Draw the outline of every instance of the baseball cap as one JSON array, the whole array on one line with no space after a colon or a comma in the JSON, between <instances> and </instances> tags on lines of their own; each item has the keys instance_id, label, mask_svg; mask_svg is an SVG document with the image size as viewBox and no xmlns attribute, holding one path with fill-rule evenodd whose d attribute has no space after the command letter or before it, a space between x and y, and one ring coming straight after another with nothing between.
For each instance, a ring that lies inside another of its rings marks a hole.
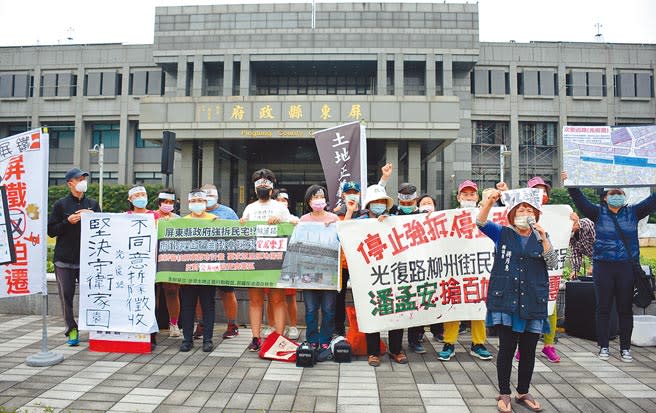
<instances>
[{"instance_id":1,"label":"baseball cap","mask_svg":"<svg viewBox=\"0 0 656 413\"><path fill-rule=\"evenodd\" d=\"M465 188L471 188L475 190L476 192L478 189L477 184L474 182L470 180L464 180L458 187L458 193L459 193Z\"/></svg>"},{"instance_id":2,"label":"baseball cap","mask_svg":"<svg viewBox=\"0 0 656 413\"><path fill-rule=\"evenodd\" d=\"M361 192L361 187L359 182L349 181L342 183L342 192L346 192L350 190L354 190L358 192Z\"/></svg>"},{"instance_id":3,"label":"baseball cap","mask_svg":"<svg viewBox=\"0 0 656 413\"><path fill-rule=\"evenodd\" d=\"M65 175L65 180L68 181L77 178L81 176L89 176L89 173L83 171L78 168L73 168L69 170L68 170Z\"/></svg>"}]
</instances>

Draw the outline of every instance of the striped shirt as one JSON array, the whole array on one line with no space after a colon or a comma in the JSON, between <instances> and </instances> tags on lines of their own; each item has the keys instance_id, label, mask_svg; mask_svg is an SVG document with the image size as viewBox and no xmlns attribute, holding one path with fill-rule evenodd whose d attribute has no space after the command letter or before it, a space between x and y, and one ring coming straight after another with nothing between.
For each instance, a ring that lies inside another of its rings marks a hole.
<instances>
[{"instance_id":1,"label":"striped shirt","mask_svg":"<svg viewBox=\"0 0 656 413\"><path fill-rule=\"evenodd\" d=\"M584 218L579 220L580 229L571 236L569 244L570 250L570 259L573 273L578 274L582 264L583 255L592 258L593 251L593 247L595 240L595 227L593 222L590 219Z\"/></svg>"}]
</instances>

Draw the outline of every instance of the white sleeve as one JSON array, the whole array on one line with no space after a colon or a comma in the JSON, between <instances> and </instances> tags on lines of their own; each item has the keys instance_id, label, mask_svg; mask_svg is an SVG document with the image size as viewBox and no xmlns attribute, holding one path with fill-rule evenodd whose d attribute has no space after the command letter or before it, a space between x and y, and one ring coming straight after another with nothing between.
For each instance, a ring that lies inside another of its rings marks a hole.
<instances>
[{"instance_id":1,"label":"white sleeve","mask_svg":"<svg viewBox=\"0 0 656 413\"><path fill-rule=\"evenodd\" d=\"M289 211L289 209L281 203L278 203L279 207L279 211L276 215L284 222L291 222L293 217Z\"/></svg>"},{"instance_id":2,"label":"white sleeve","mask_svg":"<svg viewBox=\"0 0 656 413\"><path fill-rule=\"evenodd\" d=\"M242 218L247 219L245 220L250 220L249 214L250 215L251 204L250 204L246 206L242 214Z\"/></svg>"}]
</instances>

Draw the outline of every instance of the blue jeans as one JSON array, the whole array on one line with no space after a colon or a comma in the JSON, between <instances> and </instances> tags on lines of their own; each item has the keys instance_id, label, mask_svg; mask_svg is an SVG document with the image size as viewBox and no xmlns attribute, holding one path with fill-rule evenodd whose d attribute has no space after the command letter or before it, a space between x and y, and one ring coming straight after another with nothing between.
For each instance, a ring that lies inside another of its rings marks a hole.
<instances>
[{"instance_id":1,"label":"blue jeans","mask_svg":"<svg viewBox=\"0 0 656 413\"><path fill-rule=\"evenodd\" d=\"M304 290L303 295L305 303L305 317L307 329L306 332L306 340L313 344L321 345L330 343L335 326L336 292L327 290ZM320 307L322 312L320 331L318 323L319 309Z\"/></svg>"}]
</instances>

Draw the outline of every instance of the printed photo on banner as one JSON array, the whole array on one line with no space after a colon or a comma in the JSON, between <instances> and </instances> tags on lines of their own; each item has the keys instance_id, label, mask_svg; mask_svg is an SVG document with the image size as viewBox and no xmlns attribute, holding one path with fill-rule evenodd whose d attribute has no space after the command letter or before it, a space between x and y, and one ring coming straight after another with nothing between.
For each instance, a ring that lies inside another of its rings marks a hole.
<instances>
[{"instance_id":1,"label":"printed photo on banner","mask_svg":"<svg viewBox=\"0 0 656 413\"><path fill-rule=\"evenodd\" d=\"M155 295L154 291L156 268L156 230L154 218L151 214L129 214L96 213L82 215L81 226L79 330L108 331L131 333L149 333L158 331L155 315Z\"/></svg>"},{"instance_id":2,"label":"printed photo on banner","mask_svg":"<svg viewBox=\"0 0 656 413\"><path fill-rule=\"evenodd\" d=\"M243 287L287 288L292 279L283 280L282 275L283 264L290 247L290 238L295 230L294 225L287 223L268 225L264 222L250 221L243 224L232 220L182 220L160 221L158 228L157 282ZM322 289L337 289L335 277L338 261L337 253L330 257L325 257L320 261L321 265L314 265L307 283L296 280L295 288ZM330 277L322 275L331 272L325 268L330 260L334 261L333 266L334 270ZM327 238L321 237L316 240L328 245Z\"/></svg>"},{"instance_id":3,"label":"printed photo on banner","mask_svg":"<svg viewBox=\"0 0 656 413\"><path fill-rule=\"evenodd\" d=\"M637 187L652 186L656 184L656 125L631 127L589 126L563 126L563 170L568 171L568 179L564 182L565 186L604 187Z\"/></svg>"},{"instance_id":4,"label":"printed photo on banner","mask_svg":"<svg viewBox=\"0 0 656 413\"><path fill-rule=\"evenodd\" d=\"M291 236L282 267L278 288L319 289L338 289L339 241L337 237L336 224L327 225L320 223L302 223L297 224Z\"/></svg>"},{"instance_id":5,"label":"printed photo on banner","mask_svg":"<svg viewBox=\"0 0 656 413\"><path fill-rule=\"evenodd\" d=\"M478 209L468 208L433 212L429 214L390 217L381 222L351 220L338 222L338 234L348 263L355 306L360 330L364 332L376 332L457 320L484 320L486 315L485 301L494 257L494 244L478 230L475 221ZM568 205L544 206L540 224L548 231L552 244L559 255L559 266L549 273L549 313L553 312L565 261L572 225L569 216L572 211ZM494 208L490 216L493 221L507 226L507 208Z\"/></svg>"},{"instance_id":6,"label":"printed photo on banner","mask_svg":"<svg viewBox=\"0 0 656 413\"><path fill-rule=\"evenodd\" d=\"M6 203L3 208L0 226L5 233L0 231L0 242L4 251L2 261L6 261L9 256L11 263L1 264L2 282L0 289L0 298L47 292L45 271L46 254L47 194L48 134L40 129L35 129L0 140L0 165L1 183L6 191ZM13 248L13 258L11 252L6 248Z\"/></svg>"}]
</instances>

